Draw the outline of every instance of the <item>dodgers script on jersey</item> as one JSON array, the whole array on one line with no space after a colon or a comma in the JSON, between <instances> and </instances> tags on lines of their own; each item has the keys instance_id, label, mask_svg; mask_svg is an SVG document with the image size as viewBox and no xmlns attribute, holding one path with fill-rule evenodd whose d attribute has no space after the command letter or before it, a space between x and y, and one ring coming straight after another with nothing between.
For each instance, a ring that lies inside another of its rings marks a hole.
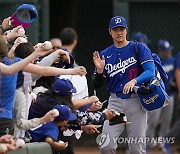
<instances>
[{"instance_id":1,"label":"dodgers script on jersey","mask_svg":"<svg viewBox=\"0 0 180 154\"><path fill-rule=\"evenodd\" d=\"M153 61L153 60L150 49L145 45L144 44L139 42L138 45L138 53L139 59L137 60L138 56L137 58L135 48L135 43L131 40L127 45L121 48L117 48L113 45L100 52L100 56L104 55L105 59L105 66L103 74L106 78L108 85L108 91L111 93L122 94L122 95L118 96L122 98L127 98L131 96L131 94L123 94L122 93L124 85L131 80L135 78L141 74L142 73L138 63L139 61L142 64L148 61Z\"/></svg>"}]
</instances>

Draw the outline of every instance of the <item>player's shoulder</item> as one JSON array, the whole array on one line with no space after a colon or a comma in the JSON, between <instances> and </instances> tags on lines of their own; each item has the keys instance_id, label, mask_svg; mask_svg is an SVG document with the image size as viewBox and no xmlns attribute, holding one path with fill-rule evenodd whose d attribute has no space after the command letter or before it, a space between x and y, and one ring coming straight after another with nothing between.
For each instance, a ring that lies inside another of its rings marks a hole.
<instances>
[{"instance_id":1,"label":"player's shoulder","mask_svg":"<svg viewBox=\"0 0 180 154\"><path fill-rule=\"evenodd\" d=\"M114 45L112 45L107 47L99 53L102 55L106 55L110 52L111 52L114 47Z\"/></svg>"},{"instance_id":2,"label":"player's shoulder","mask_svg":"<svg viewBox=\"0 0 180 154\"><path fill-rule=\"evenodd\" d=\"M136 47L139 51L140 50L144 48L148 48L144 43L136 41L129 41L128 45L127 46L132 48Z\"/></svg>"},{"instance_id":3,"label":"player's shoulder","mask_svg":"<svg viewBox=\"0 0 180 154\"><path fill-rule=\"evenodd\" d=\"M137 48L138 52L142 53L141 52L151 53L151 51L149 47L145 44L141 42L137 42Z\"/></svg>"}]
</instances>

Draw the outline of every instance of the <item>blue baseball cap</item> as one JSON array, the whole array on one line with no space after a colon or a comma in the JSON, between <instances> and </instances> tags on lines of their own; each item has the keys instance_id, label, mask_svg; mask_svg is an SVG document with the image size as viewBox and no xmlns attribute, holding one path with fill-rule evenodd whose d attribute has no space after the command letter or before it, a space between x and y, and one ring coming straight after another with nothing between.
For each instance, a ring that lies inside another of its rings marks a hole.
<instances>
[{"instance_id":1,"label":"blue baseball cap","mask_svg":"<svg viewBox=\"0 0 180 154\"><path fill-rule=\"evenodd\" d=\"M158 45L158 50L167 52L168 51L172 51L174 48L169 42L168 40L161 40L163 39L159 40L158 44L157 47Z\"/></svg>"},{"instance_id":2,"label":"blue baseball cap","mask_svg":"<svg viewBox=\"0 0 180 154\"><path fill-rule=\"evenodd\" d=\"M126 28L127 26L126 19L123 17L119 16L115 16L111 18L109 24L109 29L112 29L118 27L122 27Z\"/></svg>"},{"instance_id":3,"label":"blue baseball cap","mask_svg":"<svg viewBox=\"0 0 180 154\"><path fill-rule=\"evenodd\" d=\"M145 33L139 32L136 32L132 33L130 40L131 38L131 40L135 40L139 42L146 43L146 44L150 42L147 36L148 35L143 34Z\"/></svg>"},{"instance_id":4,"label":"blue baseball cap","mask_svg":"<svg viewBox=\"0 0 180 154\"><path fill-rule=\"evenodd\" d=\"M58 116L53 120L58 121L62 121L66 120L70 121L78 119L77 118L77 117L71 110L67 105L57 105L53 108L56 109L59 111L59 116Z\"/></svg>"},{"instance_id":5,"label":"blue baseball cap","mask_svg":"<svg viewBox=\"0 0 180 154\"><path fill-rule=\"evenodd\" d=\"M30 4L22 4L22 5L18 7L15 13L11 16L11 20L13 20L12 25L14 27L18 27L16 26L22 25L23 28L26 28L30 26L30 24L36 20L38 16L38 13L35 6Z\"/></svg>"},{"instance_id":6,"label":"blue baseball cap","mask_svg":"<svg viewBox=\"0 0 180 154\"><path fill-rule=\"evenodd\" d=\"M59 95L62 96L68 96L72 94L72 93L76 93L76 89L73 85L69 79L63 79L57 78L53 86L53 91Z\"/></svg>"}]
</instances>

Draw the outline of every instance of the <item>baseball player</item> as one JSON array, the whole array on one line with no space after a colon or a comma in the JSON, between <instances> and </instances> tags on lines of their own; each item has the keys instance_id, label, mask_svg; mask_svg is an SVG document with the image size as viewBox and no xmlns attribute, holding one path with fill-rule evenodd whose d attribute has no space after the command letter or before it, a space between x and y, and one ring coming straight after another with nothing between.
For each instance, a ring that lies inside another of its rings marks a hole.
<instances>
[{"instance_id":1,"label":"baseball player","mask_svg":"<svg viewBox=\"0 0 180 154\"><path fill-rule=\"evenodd\" d=\"M141 42L147 45L149 45L147 44L151 42L149 40L147 36L147 35L141 32L133 32L131 36L130 40L135 40L139 42Z\"/></svg>"},{"instance_id":2,"label":"baseball player","mask_svg":"<svg viewBox=\"0 0 180 154\"><path fill-rule=\"evenodd\" d=\"M171 79L174 75L174 62L175 60L173 56L172 58L172 51L174 47L170 44L168 40L164 40L160 39L158 43L157 48L158 53L161 60L161 63L164 69L168 76L168 80L166 80L165 85L166 91L170 97L169 96L170 102L170 104L164 108L157 110L148 113L148 117L147 136L150 137L155 137L156 134L161 137L165 137L165 135L169 132L171 124L172 114L173 116L174 104L174 96L170 88L170 81ZM148 143L148 148L150 151L152 147L156 145L157 144L154 144ZM157 134L156 130L157 126L159 123L161 124L159 128L159 132ZM161 120L158 119L162 118L161 119Z\"/></svg>"},{"instance_id":3,"label":"baseball player","mask_svg":"<svg viewBox=\"0 0 180 154\"><path fill-rule=\"evenodd\" d=\"M131 123L125 124L119 124L112 126L109 125L109 121L106 120L103 127L101 141L104 141L105 145L101 142L100 148L101 154L115 154L117 146L116 140L120 136L126 126L128 138L132 140L129 143L129 150L131 154L146 154L146 145L145 141L142 141L145 137L147 122L146 112L142 110L140 103L136 95L133 90L134 85L149 81L153 77L155 76L155 68L153 60L150 49L144 44L139 42L137 46L138 50L137 54L134 48L136 43L133 41L129 41L126 39L128 27L125 18L120 16L115 16L110 19L109 26L109 33L113 40L114 44L108 47L99 53L97 50L93 54L93 61L96 68L93 77L93 84L96 89L100 88L106 78L107 84L107 88L110 94L108 108L117 110L117 111L125 114L127 118ZM140 138L141 142L138 142ZM109 142L108 144L107 139Z\"/></svg>"}]
</instances>

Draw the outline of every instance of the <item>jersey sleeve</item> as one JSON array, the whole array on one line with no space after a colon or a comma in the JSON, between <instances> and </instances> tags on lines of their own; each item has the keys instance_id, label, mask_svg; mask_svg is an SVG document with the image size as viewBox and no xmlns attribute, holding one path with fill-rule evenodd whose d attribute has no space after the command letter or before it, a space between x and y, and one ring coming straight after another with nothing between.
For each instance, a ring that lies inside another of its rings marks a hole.
<instances>
[{"instance_id":1,"label":"jersey sleeve","mask_svg":"<svg viewBox=\"0 0 180 154\"><path fill-rule=\"evenodd\" d=\"M139 42L137 46L137 52L141 65L149 61L153 61L151 50L144 44L140 42Z\"/></svg>"},{"instance_id":2,"label":"jersey sleeve","mask_svg":"<svg viewBox=\"0 0 180 154\"><path fill-rule=\"evenodd\" d=\"M145 63L142 65L144 71L141 75L134 79L136 80L138 84L140 84L144 82L148 82L151 78L155 77L155 66L153 62L150 61Z\"/></svg>"}]
</instances>

